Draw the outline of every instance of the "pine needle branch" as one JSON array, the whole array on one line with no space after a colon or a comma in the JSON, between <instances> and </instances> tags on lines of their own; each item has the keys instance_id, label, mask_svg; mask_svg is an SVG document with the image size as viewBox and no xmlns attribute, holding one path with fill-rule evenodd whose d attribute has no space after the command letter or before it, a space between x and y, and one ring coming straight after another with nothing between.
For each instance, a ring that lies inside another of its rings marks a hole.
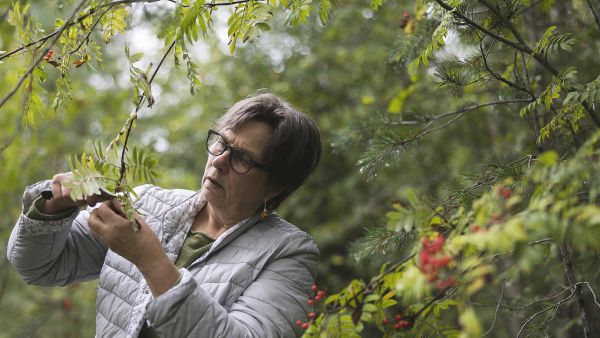
<instances>
[{"instance_id":1,"label":"pine needle branch","mask_svg":"<svg viewBox=\"0 0 600 338\"><path fill-rule=\"evenodd\" d=\"M528 46L516 30L513 33L519 42L512 41L487 29L478 23L472 20L459 10L449 5L441 0L433 0L446 10L452 13L456 17L464 21L468 26L489 36L503 43L532 57L552 74L556 77L558 77L560 72L547 61L545 56L535 51ZM598 128L600 126L600 118L590 104L585 100L582 105L588 113ZM565 90L571 90L568 86Z\"/></svg>"}]
</instances>

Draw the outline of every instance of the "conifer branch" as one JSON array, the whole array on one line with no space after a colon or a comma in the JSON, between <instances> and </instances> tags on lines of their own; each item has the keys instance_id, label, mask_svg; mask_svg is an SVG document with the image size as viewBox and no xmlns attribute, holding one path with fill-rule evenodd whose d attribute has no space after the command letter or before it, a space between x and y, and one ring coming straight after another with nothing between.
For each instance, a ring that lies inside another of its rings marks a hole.
<instances>
[{"instance_id":1,"label":"conifer branch","mask_svg":"<svg viewBox=\"0 0 600 338\"><path fill-rule=\"evenodd\" d=\"M537 98L531 91L516 84L508 80L492 70L487 61L487 56L490 52L486 53L483 49L483 39L478 35L480 42L479 44L483 62L486 69L493 77L509 86L521 91L526 92L530 96L532 101L533 101Z\"/></svg>"},{"instance_id":2,"label":"conifer branch","mask_svg":"<svg viewBox=\"0 0 600 338\"><path fill-rule=\"evenodd\" d=\"M450 12L455 16L464 21L468 26L485 34L515 49L523 52L532 57L552 74L557 77L559 74L558 70L551 65L542 54L536 52L529 47L515 29L516 35L515 36L519 41L519 43L510 40L487 29L471 19L457 9L447 4L441 0L433 0L443 8ZM582 105L588 113L598 128L600 126L600 118L586 100L582 104ZM568 90L569 88L564 88Z\"/></svg>"},{"instance_id":3,"label":"conifer branch","mask_svg":"<svg viewBox=\"0 0 600 338\"><path fill-rule=\"evenodd\" d=\"M51 47L55 45L59 38L69 25L66 23L70 22L85 4L88 0L82 0L76 7L67 21L63 25L59 30L57 30L53 40L51 41L50 45L45 52L39 54L39 55L24 74L18 81L16 85L0 100L0 108L16 93L21 86L25 80L33 71L39 64L43 59L46 53Z\"/></svg>"}]
</instances>

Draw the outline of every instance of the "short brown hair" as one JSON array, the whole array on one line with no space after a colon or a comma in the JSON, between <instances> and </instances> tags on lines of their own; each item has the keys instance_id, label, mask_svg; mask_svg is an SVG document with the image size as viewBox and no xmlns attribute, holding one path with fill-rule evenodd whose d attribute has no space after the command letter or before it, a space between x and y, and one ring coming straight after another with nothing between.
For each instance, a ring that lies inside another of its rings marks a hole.
<instances>
[{"instance_id":1,"label":"short brown hair","mask_svg":"<svg viewBox=\"0 0 600 338\"><path fill-rule=\"evenodd\" d=\"M272 93L262 93L237 102L220 118L216 122L216 126L219 130L226 129L238 130L248 121L258 121L266 123L274 130L270 142L264 150L264 164L269 170L269 183L271 187L282 191L266 203L268 210L273 210L294 191L299 187L316 167L320 159L321 153L320 133L316 123L306 115Z\"/></svg>"}]
</instances>

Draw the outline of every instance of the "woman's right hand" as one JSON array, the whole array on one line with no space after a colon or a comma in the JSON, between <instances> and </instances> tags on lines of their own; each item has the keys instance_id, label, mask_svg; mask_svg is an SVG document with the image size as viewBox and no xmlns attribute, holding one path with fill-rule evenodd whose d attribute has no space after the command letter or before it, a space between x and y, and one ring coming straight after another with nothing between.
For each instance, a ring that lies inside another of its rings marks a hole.
<instances>
[{"instance_id":1,"label":"woman's right hand","mask_svg":"<svg viewBox=\"0 0 600 338\"><path fill-rule=\"evenodd\" d=\"M54 175L52 179L52 183L51 187L53 196L51 199L45 201L40 211L45 214L49 214L50 215L60 213L74 207L80 207L86 205L93 206L97 203L107 200L114 196L107 197L103 195L93 195L86 198L87 199L73 200L71 197L69 189L65 187L65 183L72 181L72 173L68 172L69 173L62 173Z\"/></svg>"}]
</instances>

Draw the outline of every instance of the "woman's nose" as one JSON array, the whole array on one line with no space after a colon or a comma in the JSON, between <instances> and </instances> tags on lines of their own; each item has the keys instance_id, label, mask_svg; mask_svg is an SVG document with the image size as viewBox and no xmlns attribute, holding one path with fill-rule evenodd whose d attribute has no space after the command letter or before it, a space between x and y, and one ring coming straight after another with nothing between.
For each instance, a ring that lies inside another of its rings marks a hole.
<instances>
[{"instance_id":1,"label":"woman's nose","mask_svg":"<svg viewBox=\"0 0 600 338\"><path fill-rule=\"evenodd\" d=\"M224 171L228 169L229 165L229 156L231 155L231 151L227 148L222 154L214 156L213 154L213 158L214 157L212 162L214 167L221 171Z\"/></svg>"}]
</instances>

